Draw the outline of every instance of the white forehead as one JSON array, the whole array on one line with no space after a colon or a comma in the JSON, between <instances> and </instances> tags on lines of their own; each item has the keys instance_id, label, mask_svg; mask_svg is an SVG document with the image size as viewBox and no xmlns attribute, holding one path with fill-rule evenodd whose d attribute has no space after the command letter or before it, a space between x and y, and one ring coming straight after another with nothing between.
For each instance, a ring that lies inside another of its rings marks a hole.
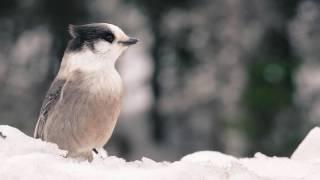
<instances>
[{"instance_id":1,"label":"white forehead","mask_svg":"<svg viewBox=\"0 0 320 180\"><path fill-rule=\"evenodd\" d=\"M128 36L124 33L122 29L117 26L112 24L104 23L114 34L118 39L127 38Z\"/></svg>"}]
</instances>

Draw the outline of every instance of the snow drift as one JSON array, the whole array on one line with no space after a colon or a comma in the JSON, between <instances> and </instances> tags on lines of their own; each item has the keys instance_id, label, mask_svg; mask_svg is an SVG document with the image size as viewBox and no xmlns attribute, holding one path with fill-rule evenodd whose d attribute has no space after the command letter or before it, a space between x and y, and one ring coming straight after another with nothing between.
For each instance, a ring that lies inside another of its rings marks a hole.
<instances>
[{"instance_id":1,"label":"snow drift","mask_svg":"<svg viewBox=\"0 0 320 180\"><path fill-rule=\"evenodd\" d=\"M54 144L44 142L27 136L17 129L9 126L0 126L0 180L6 180L11 179L54 180L58 179L79 180L92 179L133 180L137 179L142 180L171 180L175 179L188 180L212 180L216 179L223 180L269 180L267 179L277 180L320 179L320 128L314 128L305 139L290 158L286 157L268 157L258 152L253 158L237 158L217 152L211 151L207 151L197 152L183 157L180 161L172 162L156 162L147 158L143 158L139 161L127 162L123 159L116 157L107 157L103 158L96 156L92 163L84 162L78 162L77 160L62 158L67 153L59 148Z\"/></svg>"}]
</instances>

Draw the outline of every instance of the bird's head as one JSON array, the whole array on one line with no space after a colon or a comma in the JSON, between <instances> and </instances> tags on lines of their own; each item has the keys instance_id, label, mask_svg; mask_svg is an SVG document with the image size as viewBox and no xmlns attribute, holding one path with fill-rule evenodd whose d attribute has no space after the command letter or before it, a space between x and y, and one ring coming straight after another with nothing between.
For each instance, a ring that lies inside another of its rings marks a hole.
<instances>
[{"instance_id":1,"label":"bird's head","mask_svg":"<svg viewBox=\"0 0 320 180\"><path fill-rule=\"evenodd\" d=\"M123 32L120 28L114 25L105 23L92 23L94 24L78 25L69 25L69 32L72 38L66 50L66 53L90 53L95 56L100 57L100 59L104 59L106 61L110 61L114 63L123 52L131 45L135 44L139 41L135 38L130 37Z\"/></svg>"}]
</instances>

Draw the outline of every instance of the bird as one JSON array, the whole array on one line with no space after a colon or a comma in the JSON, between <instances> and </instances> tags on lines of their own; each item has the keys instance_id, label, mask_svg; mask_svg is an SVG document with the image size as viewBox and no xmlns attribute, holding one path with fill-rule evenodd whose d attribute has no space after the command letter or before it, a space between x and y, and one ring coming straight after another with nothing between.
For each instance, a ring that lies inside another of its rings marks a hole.
<instances>
[{"instance_id":1,"label":"bird","mask_svg":"<svg viewBox=\"0 0 320 180\"><path fill-rule=\"evenodd\" d=\"M69 33L71 37L65 50L62 59L59 70L44 98L34 132L34 138L57 144L59 148L67 151L66 157L75 158L92 162L93 158L92 151L96 149L101 148L107 143L111 136L119 116L121 108L121 100L123 92L123 86L121 78L115 67L115 64L119 57L128 47L137 43L139 39L128 36L122 29L115 25L107 23L90 23L92 24L74 25L69 25Z\"/></svg>"}]
</instances>

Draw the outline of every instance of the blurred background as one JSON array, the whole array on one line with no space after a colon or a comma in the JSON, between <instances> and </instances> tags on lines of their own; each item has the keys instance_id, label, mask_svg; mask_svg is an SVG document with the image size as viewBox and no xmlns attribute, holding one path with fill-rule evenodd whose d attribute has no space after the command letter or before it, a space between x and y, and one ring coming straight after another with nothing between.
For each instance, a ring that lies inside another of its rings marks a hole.
<instances>
[{"instance_id":1,"label":"blurred background","mask_svg":"<svg viewBox=\"0 0 320 180\"><path fill-rule=\"evenodd\" d=\"M18 128L27 134L32 135L44 95L58 70L60 61L67 42L70 38L67 31L68 24L82 24L96 22L108 22L120 26L128 34L139 38L141 42L127 51L118 62L117 66L124 80L125 90L122 114L111 140L106 147L109 154L123 157L129 160L139 159L144 156L157 160L177 160L186 154L201 150L214 150L238 156L251 156L258 151L268 155L289 156L302 139L311 128L320 124L320 2L315 0L166 0L159 1L135 0L0 0L0 124L7 124Z\"/></svg>"}]
</instances>

